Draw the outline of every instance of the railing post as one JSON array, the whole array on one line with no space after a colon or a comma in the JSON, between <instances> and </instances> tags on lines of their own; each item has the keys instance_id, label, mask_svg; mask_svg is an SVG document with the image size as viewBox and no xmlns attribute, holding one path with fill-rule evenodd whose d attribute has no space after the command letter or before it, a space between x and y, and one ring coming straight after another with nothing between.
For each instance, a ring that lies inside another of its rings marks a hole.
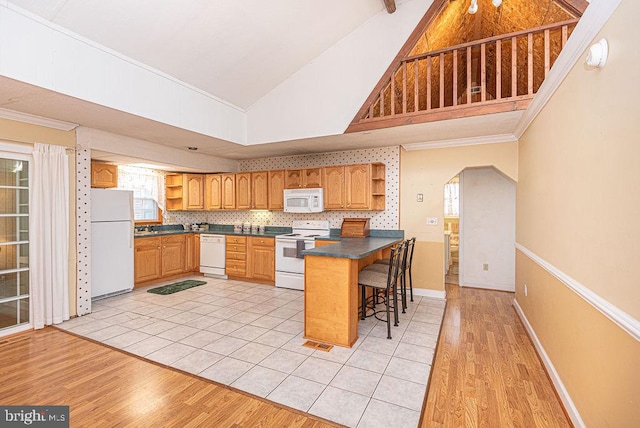
<instances>
[{"instance_id":1,"label":"railing post","mask_svg":"<svg viewBox=\"0 0 640 428\"><path fill-rule=\"evenodd\" d=\"M471 75L472 70L471 63L471 47L467 47L466 50L466 59L467 65L466 63L467 73L467 86L466 90L467 98L467 104L471 104L471 82L472 84Z\"/></svg>"},{"instance_id":2,"label":"railing post","mask_svg":"<svg viewBox=\"0 0 640 428\"><path fill-rule=\"evenodd\" d=\"M511 97L514 97L518 96L517 79L517 38L512 36L512 90Z\"/></svg>"},{"instance_id":3,"label":"railing post","mask_svg":"<svg viewBox=\"0 0 640 428\"><path fill-rule=\"evenodd\" d=\"M402 103L403 105L402 110L403 114L407 114L407 102L406 95L407 89L406 62L403 62L403 77L402 98Z\"/></svg>"},{"instance_id":4,"label":"railing post","mask_svg":"<svg viewBox=\"0 0 640 428\"><path fill-rule=\"evenodd\" d=\"M458 93L458 57L457 50L453 50L453 106L457 106L458 105L457 101Z\"/></svg>"},{"instance_id":5,"label":"railing post","mask_svg":"<svg viewBox=\"0 0 640 428\"><path fill-rule=\"evenodd\" d=\"M528 94L531 95L533 94L533 33L528 33L527 37L528 47L528 70L527 74L528 80Z\"/></svg>"},{"instance_id":6,"label":"railing post","mask_svg":"<svg viewBox=\"0 0 640 428\"><path fill-rule=\"evenodd\" d=\"M501 89L501 85L502 75L501 71L502 65L501 51L502 41L497 39L496 44L496 95L495 99L498 100L502 98Z\"/></svg>"},{"instance_id":7,"label":"railing post","mask_svg":"<svg viewBox=\"0 0 640 428\"><path fill-rule=\"evenodd\" d=\"M432 69L431 62L431 58L429 55L427 58L427 111L431 110L431 96L432 88L431 79Z\"/></svg>"},{"instance_id":8,"label":"railing post","mask_svg":"<svg viewBox=\"0 0 640 428\"><path fill-rule=\"evenodd\" d=\"M417 58L414 62L414 112L418 112L419 110L419 61Z\"/></svg>"},{"instance_id":9,"label":"railing post","mask_svg":"<svg viewBox=\"0 0 640 428\"><path fill-rule=\"evenodd\" d=\"M482 42L481 47L481 99L482 103L486 101L486 44Z\"/></svg>"}]
</instances>

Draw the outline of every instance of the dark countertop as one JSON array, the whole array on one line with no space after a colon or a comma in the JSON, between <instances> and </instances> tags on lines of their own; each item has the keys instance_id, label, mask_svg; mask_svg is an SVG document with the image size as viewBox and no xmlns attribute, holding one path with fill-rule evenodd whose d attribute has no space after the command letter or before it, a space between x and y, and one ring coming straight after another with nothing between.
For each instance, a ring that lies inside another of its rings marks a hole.
<instances>
[{"instance_id":1,"label":"dark countertop","mask_svg":"<svg viewBox=\"0 0 640 428\"><path fill-rule=\"evenodd\" d=\"M138 232L134 233L134 238L141 238L163 236L171 235L194 234L224 235L243 236L266 237L274 237L283 233L284 232L266 232L261 234L259 233L237 233L225 231L214 231L210 230L198 231L174 230L166 230L164 231Z\"/></svg>"},{"instance_id":2,"label":"dark countertop","mask_svg":"<svg viewBox=\"0 0 640 428\"><path fill-rule=\"evenodd\" d=\"M311 249L302 251L302 255L335 257L338 258L361 259L380 250L402 241L404 237L392 237L394 238L382 237L354 238L339 238L340 242ZM332 239L330 237L326 239L334 240L337 238Z\"/></svg>"}]
</instances>

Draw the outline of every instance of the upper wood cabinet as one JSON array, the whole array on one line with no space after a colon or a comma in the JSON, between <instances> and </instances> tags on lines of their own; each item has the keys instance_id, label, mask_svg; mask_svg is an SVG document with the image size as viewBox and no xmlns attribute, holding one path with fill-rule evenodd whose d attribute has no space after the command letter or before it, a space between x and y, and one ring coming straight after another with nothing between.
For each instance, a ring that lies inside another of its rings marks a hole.
<instances>
[{"instance_id":1,"label":"upper wood cabinet","mask_svg":"<svg viewBox=\"0 0 640 428\"><path fill-rule=\"evenodd\" d=\"M167 174L165 178L166 210L203 210L205 206L204 201L204 188L205 176L202 174Z\"/></svg>"},{"instance_id":2,"label":"upper wood cabinet","mask_svg":"<svg viewBox=\"0 0 640 428\"><path fill-rule=\"evenodd\" d=\"M118 174L117 165L100 162L95 162L91 161L91 187L98 188L115 188L118 184Z\"/></svg>"},{"instance_id":3,"label":"upper wood cabinet","mask_svg":"<svg viewBox=\"0 0 640 428\"><path fill-rule=\"evenodd\" d=\"M251 201L252 197L251 192L251 173L235 173L236 187L236 209L241 210L246 210L251 209Z\"/></svg>"},{"instance_id":4,"label":"upper wood cabinet","mask_svg":"<svg viewBox=\"0 0 640 428\"><path fill-rule=\"evenodd\" d=\"M346 204L345 187L345 166L332 166L323 168L324 198L324 208L327 210L337 210L344 209Z\"/></svg>"},{"instance_id":5,"label":"upper wood cabinet","mask_svg":"<svg viewBox=\"0 0 640 428\"><path fill-rule=\"evenodd\" d=\"M381 163L365 164L327 167L323 168L324 202L326 210L385 210L385 166Z\"/></svg>"},{"instance_id":6,"label":"upper wood cabinet","mask_svg":"<svg viewBox=\"0 0 640 428\"><path fill-rule=\"evenodd\" d=\"M264 171L260 172L251 172L251 209L258 209L265 210L269 208L268 200L269 198L269 194L268 171Z\"/></svg>"},{"instance_id":7,"label":"upper wood cabinet","mask_svg":"<svg viewBox=\"0 0 640 428\"><path fill-rule=\"evenodd\" d=\"M363 164L361 165L350 165L345 168L346 209L370 209L370 164Z\"/></svg>"},{"instance_id":8,"label":"upper wood cabinet","mask_svg":"<svg viewBox=\"0 0 640 428\"><path fill-rule=\"evenodd\" d=\"M322 187L322 168L318 167L316 168L294 169L287 169L285 177L285 185L287 189L306 188L318 188Z\"/></svg>"},{"instance_id":9,"label":"upper wood cabinet","mask_svg":"<svg viewBox=\"0 0 640 428\"><path fill-rule=\"evenodd\" d=\"M385 210L385 165L381 163L366 164L278 170L238 173L208 174L167 174L165 178L166 196L166 210L243 210L256 209L283 210L283 190L301 188L323 188L325 210Z\"/></svg>"},{"instance_id":10,"label":"upper wood cabinet","mask_svg":"<svg viewBox=\"0 0 640 428\"><path fill-rule=\"evenodd\" d=\"M235 174L222 174L221 179L222 209L236 209L236 179Z\"/></svg>"},{"instance_id":11,"label":"upper wood cabinet","mask_svg":"<svg viewBox=\"0 0 640 428\"><path fill-rule=\"evenodd\" d=\"M184 174L183 181L183 209L188 210L204 210L204 182L205 176L202 174Z\"/></svg>"},{"instance_id":12,"label":"upper wood cabinet","mask_svg":"<svg viewBox=\"0 0 640 428\"><path fill-rule=\"evenodd\" d=\"M207 174L205 177L205 210L216 210L222 208L222 174Z\"/></svg>"},{"instance_id":13,"label":"upper wood cabinet","mask_svg":"<svg viewBox=\"0 0 640 428\"><path fill-rule=\"evenodd\" d=\"M272 170L268 172L268 209L273 210L281 210L284 208L283 195L283 191L285 187L285 170Z\"/></svg>"}]
</instances>

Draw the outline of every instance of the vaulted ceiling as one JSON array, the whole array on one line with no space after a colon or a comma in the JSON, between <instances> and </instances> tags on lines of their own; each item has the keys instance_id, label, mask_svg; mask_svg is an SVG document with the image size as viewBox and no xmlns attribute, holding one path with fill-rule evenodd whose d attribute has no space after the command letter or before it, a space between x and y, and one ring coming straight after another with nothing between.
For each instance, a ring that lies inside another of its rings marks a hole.
<instances>
[{"instance_id":1,"label":"vaulted ceiling","mask_svg":"<svg viewBox=\"0 0 640 428\"><path fill-rule=\"evenodd\" d=\"M186 1L174 0L10 0L17 6L102 45L159 70L245 110L271 90L384 8L383 0L190 0Z\"/></svg>"}]
</instances>

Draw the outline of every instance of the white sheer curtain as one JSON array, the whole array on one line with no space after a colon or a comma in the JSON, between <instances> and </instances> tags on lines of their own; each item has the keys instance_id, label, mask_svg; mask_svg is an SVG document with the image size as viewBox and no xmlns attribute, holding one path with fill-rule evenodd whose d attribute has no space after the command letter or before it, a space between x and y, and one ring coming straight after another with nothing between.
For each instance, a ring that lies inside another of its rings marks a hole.
<instances>
[{"instance_id":1,"label":"white sheer curtain","mask_svg":"<svg viewBox=\"0 0 640 428\"><path fill-rule=\"evenodd\" d=\"M118 166L118 188L134 191L135 197L151 197L157 204L164 213L165 209L165 199L164 194L165 190L164 183L164 175L157 171L149 169L129 166Z\"/></svg>"},{"instance_id":2,"label":"white sheer curtain","mask_svg":"<svg viewBox=\"0 0 640 428\"><path fill-rule=\"evenodd\" d=\"M69 318L68 262L69 254L69 187L68 158L64 147L41 144L35 144L33 154L32 181L30 203L30 256L31 292L34 329L42 328L46 325L57 324Z\"/></svg>"}]
</instances>

